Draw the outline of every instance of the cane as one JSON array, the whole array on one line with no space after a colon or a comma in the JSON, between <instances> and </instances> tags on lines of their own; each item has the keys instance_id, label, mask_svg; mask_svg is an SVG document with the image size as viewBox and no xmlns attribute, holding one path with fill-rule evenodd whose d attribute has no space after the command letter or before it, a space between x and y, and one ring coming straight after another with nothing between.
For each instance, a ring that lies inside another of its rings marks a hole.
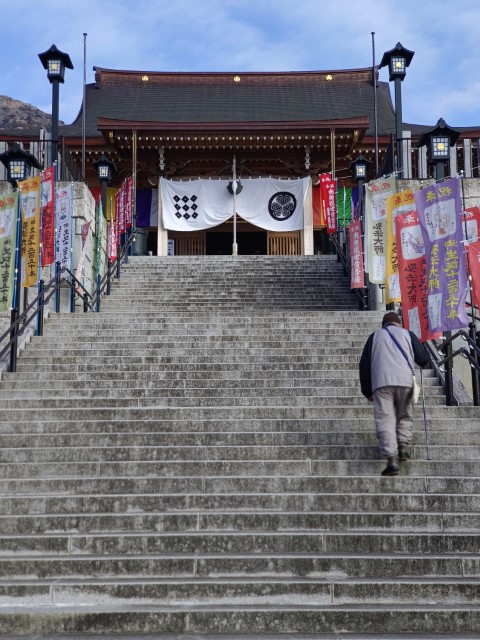
<instances>
[{"instance_id":1,"label":"cane","mask_svg":"<svg viewBox=\"0 0 480 640\"><path fill-rule=\"evenodd\" d=\"M423 381L423 370L424 369L420 368L420 380L422 397L423 415L424 425L425 439L427 455L427 460L430 460L429 449L428 436L427 419L426 414L425 397Z\"/></svg>"}]
</instances>

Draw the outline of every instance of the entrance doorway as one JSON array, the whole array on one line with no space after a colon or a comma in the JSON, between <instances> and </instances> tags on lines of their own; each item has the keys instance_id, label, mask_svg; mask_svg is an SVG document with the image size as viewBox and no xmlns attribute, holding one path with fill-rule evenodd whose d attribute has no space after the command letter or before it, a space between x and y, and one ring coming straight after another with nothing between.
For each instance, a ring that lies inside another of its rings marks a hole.
<instances>
[{"instance_id":1,"label":"entrance doorway","mask_svg":"<svg viewBox=\"0 0 480 640\"><path fill-rule=\"evenodd\" d=\"M238 255L267 255L267 234L264 230L258 232L241 232L237 233ZM206 235L206 255L232 255L233 236L231 232L208 232Z\"/></svg>"}]
</instances>

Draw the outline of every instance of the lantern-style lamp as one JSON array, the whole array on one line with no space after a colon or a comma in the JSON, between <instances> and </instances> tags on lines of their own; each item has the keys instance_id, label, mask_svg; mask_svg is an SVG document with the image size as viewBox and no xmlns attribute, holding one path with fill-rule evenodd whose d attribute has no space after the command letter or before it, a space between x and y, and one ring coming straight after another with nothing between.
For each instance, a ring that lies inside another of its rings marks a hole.
<instances>
[{"instance_id":1,"label":"lantern-style lamp","mask_svg":"<svg viewBox=\"0 0 480 640\"><path fill-rule=\"evenodd\" d=\"M42 53L38 54L43 66L47 71L47 76L52 86L52 122L51 163L55 162L57 158L58 132L59 122L59 84L64 82L65 68L73 69L73 65L68 54L61 51L53 44L48 50Z\"/></svg>"},{"instance_id":2,"label":"lantern-style lamp","mask_svg":"<svg viewBox=\"0 0 480 640\"><path fill-rule=\"evenodd\" d=\"M389 67L389 82L398 79L402 82L405 77L406 73L406 68L409 66L414 55L414 52L406 49L399 41L393 49L384 53L379 68L387 66Z\"/></svg>"},{"instance_id":3,"label":"lantern-style lamp","mask_svg":"<svg viewBox=\"0 0 480 640\"><path fill-rule=\"evenodd\" d=\"M93 165L96 169L99 180L101 184L102 191L101 199L102 197L102 208L103 214L106 218L107 192L107 185L111 180L113 172L116 171L115 164L103 155L99 159L94 162Z\"/></svg>"},{"instance_id":4,"label":"lantern-style lamp","mask_svg":"<svg viewBox=\"0 0 480 640\"><path fill-rule=\"evenodd\" d=\"M358 182L366 180L368 171L371 164L371 161L365 158L360 154L355 160L350 163L350 167L353 175L353 179Z\"/></svg>"},{"instance_id":5,"label":"lantern-style lamp","mask_svg":"<svg viewBox=\"0 0 480 640\"><path fill-rule=\"evenodd\" d=\"M11 183L13 187L16 187L18 182L29 177L32 167L41 170L42 168L35 156L23 150L18 143L14 143L10 149L0 155L0 162L7 168L7 180Z\"/></svg>"},{"instance_id":6,"label":"lantern-style lamp","mask_svg":"<svg viewBox=\"0 0 480 640\"><path fill-rule=\"evenodd\" d=\"M395 95L395 128L397 144L396 146L397 168L400 177L407 177L402 175L403 171L403 156L402 152L403 130L402 102L401 93L401 84L406 74L406 69L410 64L415 52L406 49L399 41L396 46L391 50L384 53L379 68L388 66L389 70L389 80L394 81Z\"/></svg>"},{"instance_id":7,"label":"lantern-style lamp","mask_svg":"<svg viewBox=\"0 0 480 640\"><path fill-rule=\"evenodd\" d=\"M450 148L455 145L460 135L460 132L451 128L441 117L433 128L422 133L419 142L419 146L427 146L427 155L431 163L435 164L435 177L437 181L445 178L445 164L450 158Z\"/></svg>"}]
</instances>

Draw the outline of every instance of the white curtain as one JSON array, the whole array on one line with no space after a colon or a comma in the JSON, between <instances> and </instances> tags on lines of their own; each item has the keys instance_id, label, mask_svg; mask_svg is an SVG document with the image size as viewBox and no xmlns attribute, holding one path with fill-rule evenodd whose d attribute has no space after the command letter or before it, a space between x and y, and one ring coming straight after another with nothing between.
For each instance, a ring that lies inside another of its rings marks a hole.
<instances>
[{"instance_id":1,"label":"white curtain","mask_svg":"<svg viewBox=\"0 0 480 640\"><path fill-rule=\"evenodd\" d=\"M160 184L163 212L163 224L166 229L181 231L193 231L214 227L224 222L233 215L233 196L228 189L231 180L211 180L199 179L186 182L173 181L160 178ZM236 194L236 212L246 221L258 227L273 231L292 231L304 228L304 203L310 181L308 177L303 179L279 180L271 178L257 178L241 180L242 190Z\"/></svg>"}]
</instances>

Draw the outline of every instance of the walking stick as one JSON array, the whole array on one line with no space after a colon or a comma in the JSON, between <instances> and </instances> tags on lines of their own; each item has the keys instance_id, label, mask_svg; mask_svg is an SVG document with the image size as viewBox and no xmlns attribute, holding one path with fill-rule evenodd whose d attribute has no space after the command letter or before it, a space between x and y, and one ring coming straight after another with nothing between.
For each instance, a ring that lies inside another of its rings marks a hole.
<instances>
[{"instance_id":1,"label":"walking stick","mask_svg":"<svg viewBox=\"0 0 480 640\"><path fill-rule=\"evenodd\" d=\"M422 397L423 415L424 425L425 439L427 455L427 460L430 460L429 450L428 435L427 420L426 413L425 398L423 380L423 370L424 369L420 368L420 380Z\"/></svg>"}]
</instances>

